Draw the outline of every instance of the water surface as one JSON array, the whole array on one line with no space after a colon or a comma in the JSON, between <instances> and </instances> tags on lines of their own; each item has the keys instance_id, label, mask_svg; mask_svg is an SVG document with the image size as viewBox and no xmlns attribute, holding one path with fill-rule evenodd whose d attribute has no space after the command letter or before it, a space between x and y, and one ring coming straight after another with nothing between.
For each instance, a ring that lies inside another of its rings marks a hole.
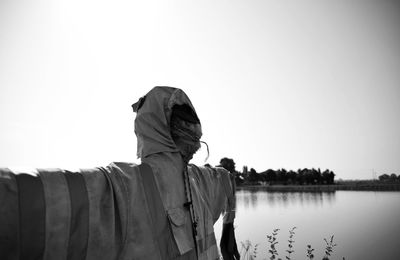
<instances>
[{"instance_id":1,"label":"water surface","mask_svg":"<svg viewBox=\"0 0 400 260\"><path fill-rule=\"evenodd\" d=\"M258 250L257 259L269 259L267 235L271 234L273 229L279 228L277 248L281 258L285 260L290 228L296 227L294 250L291 259L306 259L306 248L309 243L315 250L315 259L322 259L325 247L324 238L329 238L333 235L337 245L334 249L333 256L329 259L336 259L377 260L400 260L400 192L375 192L353 191L340 191L325 193L274 192L239 190L237 194L237 216L235 222L238 245L240 250L240 242L250 240L253 245L258 244ZM217 221L215 228L218 241L221 231L221 222Z\"/></svg>"}]
</instances>

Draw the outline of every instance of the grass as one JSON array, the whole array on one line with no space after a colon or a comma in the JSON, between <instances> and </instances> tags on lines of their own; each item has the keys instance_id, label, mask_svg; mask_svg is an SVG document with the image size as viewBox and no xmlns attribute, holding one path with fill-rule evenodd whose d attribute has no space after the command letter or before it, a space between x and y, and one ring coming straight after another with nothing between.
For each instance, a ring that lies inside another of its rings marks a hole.
<instances>
[{"instance_id":1,"label":"grass","mask_svg":"<svg viewBox=\"0 0 400 260\"><path fill-rule=\"evenodd\" d=\"M268 257L269 255L269 260L283 260L279 255L284 255L285 260L293 260L292 255L295 251L294 247L295 241L295 233L296 227L289 230L289 236L287 242L287 248L284 252L284 254L279 253L276 246L279 242L277 237L279 233L280 229L274 229L271 234L267 234L267 245L268 243L267 252ZM241 249L240 251L241 259L248 260L256 260L258 252L259 244L254 245L248 240L244 241L246 242L241 242ZM325 243L324 254L322 260L334 260L332 259L334 249L337 245L334 241L334 237L333 235L328 239L324 238ZM313 260L315 257L315 249L311 245L307 245L305 249L305 259ZM345 260L344 256L341 260Z\"/></svg>"}]
</instances>

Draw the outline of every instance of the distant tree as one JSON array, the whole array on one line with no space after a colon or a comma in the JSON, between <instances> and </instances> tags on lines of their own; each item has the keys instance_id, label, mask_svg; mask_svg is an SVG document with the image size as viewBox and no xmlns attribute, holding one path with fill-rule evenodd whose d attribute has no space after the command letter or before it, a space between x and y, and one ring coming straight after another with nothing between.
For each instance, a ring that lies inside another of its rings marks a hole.
<instances>
[{"instance_id":1,"label":"distant tree","mask_svg":"<svg viewBox=\"0 0 400 260\"><path fill-rule=\"evenodd\" d=\"M296 183L297 183L301 185L305 184L306 180L305 179L305 173L303 169L298 169L296 176Z\"/></svg>"},{"instance_id":2,"label":"distant tree","mask_svg":"<svg viewBox=\"0 0 400 260\"><path fill-rule=\"evenodd\" d=\"M382 175L381 175L378 177L380 181L388 181L390 177L388 174L384 174Z\"/></svg>"},{"instance_id":3,"label":"distant tree","mask_svg":"<svg viewBox=\"0 0 400 260\"><path fill-rule=\"evenodd\" d=\"M256 183L257 182L262 181L260 174L259 174L254 170L256 169L251 168L250 171L248 178L248 181L252 183Z\"/></svg>"},{"instance_id":4,"label":"distant tree","mask_svg":"<svg viewBox=\"0 0 400 260\"><path fill-rule=\"evenodd\" d=\"M220 166L224 168L230 172L233 173L236 171L235 168L235 164L234 160L230 158L225 157L220 160Z\"/></svg>"},{"instance_id":5,"label":"distant tree","mask_svg":"<svg viewBox=\"0 0 400 260\"><path fill-rule=\"evenodd\" d=\"M324 184L334 184L334 180L335 174L331 171L327 169L323 173L322 171L321 179L321 183Z\"/></svg>"},{"instance_id":6,"label":"distant tree","mask_svg":"<svg viewBox=\"0 0 400 260\"><path fill-rule=\"evenodd\" d=\"M335 173L332 171L327 170L329 171L329 176L327 184L334 184Z\"/></svg>"},{"instance_id":7,"label":"distant tree","mask_svg":"<svg viewBox=\"0 0 400 260\"><path fill-rule=\"evenodd\" d=\"M314 179L313 172L311 170L307 169L303 169L305 181L305 184L312 184L314 183Z\"/></svg>"},{"instance_id":8,"label":"distant tree","mask_svg":"<svg viewBox=\"0 0 400 260\"><path fill-rule=\"evenodd\" d=\"M243 166L243 170L242 171L243 175L247 175L248 173L248 167L247 166Z\"/></svg>"},{"instance_id":9,"label":"distant tree","mask_svg":"<svg viewBox=\"0 0 400 260\"><path fill-rule=\"evenodd\" d=\"M287 182L288 184L292 184L296 182L296 172L295 172L291 170L287 173Z\"/></svg>"},{"instance_id":10,"label":"distant tree","mask_svg":"<svg viewBox=\"0 0 400 260\"><path fill-rule=\"evenodd\" d=\"M312 168L311 173L312 171L313 181L312 179L312 184L320 184L321 182L321 173L320 171L315 169L316 168Z\"/></svg>"},{"instance_id":11,"label":"distant tree","mask_svg":"<svg viewBox=\"0 0 400 260\"><path fill-rule=\"evenodd\" d=\"M270 169L268 169L268 170L262 173L262 174L264 177L264 181L271 183L276 181L276 172L274 170Z\"/></svg>"},{"instance_id":12,"label":"distant tree","mask_svg":"<svg viewBox=\"0 0 400 260\"><path fill-rule=\"evenodd\" d=\"M329 170L325 170L323 173L322 171L321 178L323 184L328 184L329 181L328 181L330 177L330 173Z\"/></svg>"},{"instance_id":13,"label":"distant tree","mask_svg":"<svg viewBox=\"0 0 400 260\"><path fill-rule=\"evenodd\" d=\"M244 183L245 177L242 173L237 172L235 168L235 164L234 160L230 158L225 157L220 160L220 166L232 173L235 173L235 181L236 185L241 185Z\"/></svg>"},{"instance_id":14,"label":"distant tree","mask_svg":"<svg viewBox=\"0 0 400 260\"><path fill-rule=\"evenodd\" d=\"M279 170L278 169L278 173L277 178L280 183L286 184L287 182L287 170L283 168Z\"/></svg>"}]
</instances>

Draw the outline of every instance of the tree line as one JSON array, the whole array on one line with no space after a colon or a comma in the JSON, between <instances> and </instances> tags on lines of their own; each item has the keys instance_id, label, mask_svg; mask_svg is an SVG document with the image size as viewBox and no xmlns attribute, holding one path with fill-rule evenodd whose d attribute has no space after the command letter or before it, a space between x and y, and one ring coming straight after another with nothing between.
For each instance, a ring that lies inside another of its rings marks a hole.
<instances>
[{"instance_id":1,"label":"tree line","mask_svg":"<svg viewBox=\"0 0 400 260\"><path fill-rule=\"evenodd\" d=\"M220 161L220 166L226 169L231 172L235 172L236 174L235 180L237 185L242 185L267 184L274 185L272 184L295 185L322 185L326 184L327 185L334 184L335 173L328 169L322 171L318 168L319 169L307 169L309 168L298 169L297 171L282 169L275 170L271 169L258 173L255 169L251 168L248 172L246 165L241 172L236 171L235 167L235 163L233 159L224 157Z\"/></svg>"},{"instance_id":2,"label":"tree line","mask_svg":"<svg viewBox=\"0 0 400 260\"><path fill-rule=\"evenodd\" d=\"M390 174L391 175L387 174L383 174L378 177L379 181L386 182L400 182L400 174L398 175L397 175L394 173Z\"/></svg>"}]
</instances>

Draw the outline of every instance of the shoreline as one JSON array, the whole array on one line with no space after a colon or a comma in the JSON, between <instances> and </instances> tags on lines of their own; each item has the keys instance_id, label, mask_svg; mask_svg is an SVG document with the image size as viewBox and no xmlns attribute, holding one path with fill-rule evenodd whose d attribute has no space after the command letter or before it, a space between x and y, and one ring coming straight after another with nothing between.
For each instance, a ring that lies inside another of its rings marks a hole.
<instances>
[{"instance_id":1,"label":"shoreline","mask_svg":"<svg viewBox=\"0 0 400 260\"><path fill-rule=\"evenodd\" d=\"M259 190L275 192L334 192L338 190L363 191L400 191L400 183L350 183L346 184L342 182L341 184L327 185L239 185L235 188L238 190Z\"/></svg>"}]
</instances>

